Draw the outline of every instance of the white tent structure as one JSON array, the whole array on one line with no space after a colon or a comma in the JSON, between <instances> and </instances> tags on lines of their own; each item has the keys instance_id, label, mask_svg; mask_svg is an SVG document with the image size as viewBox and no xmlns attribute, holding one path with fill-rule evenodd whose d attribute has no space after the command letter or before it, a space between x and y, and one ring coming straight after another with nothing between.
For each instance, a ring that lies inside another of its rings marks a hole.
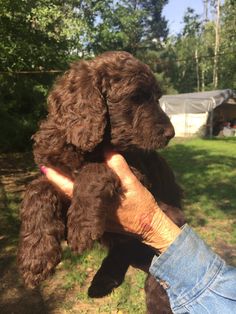
<instances>
[{"instance_id":1,"label":"white tent structure","mask_svg":"<svg viewBox=\"0 0 236 314\"><path fill-rule=\"evenodd\" d=\"M161 97L160 104L162 108L170 118L175 130L176 136L192 136L196 134L206 135L205 134L208 128L208 135L213 135L214 120L215 122L220 115L225 121L236 118L236 95L234 91L229 89L224 90L218 90L205 92L189 93L174 95L165 95Z\"/></svg>"}]
</instances>

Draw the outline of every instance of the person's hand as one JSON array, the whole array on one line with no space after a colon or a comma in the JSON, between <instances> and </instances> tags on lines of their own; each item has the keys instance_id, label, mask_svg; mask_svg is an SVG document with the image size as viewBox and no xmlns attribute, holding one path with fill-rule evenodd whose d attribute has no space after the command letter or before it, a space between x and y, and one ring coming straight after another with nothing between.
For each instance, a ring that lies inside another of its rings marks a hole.
<instances>
[{"instance_id":1,"label":"person's hand","mask_svg":"<svg viewBox=\"0 0 236 314\"><path fill-rule=\"evenodd\" d=\"M73 194L73 189L74 185L73 181L69 178L60 173L55 170L54 169L43 166L40 167L41 172L45 174L48 180L58 187L64 194L70 198L72 198Z\"/></svg>"},{"instance_id":2,"label":"person's hand","mask_svg":"<svg viewBox=\"0 0 236 314\"><path fill-rule=\"evenodd\" d=\"M119 176L124 192L124 196L121 205L115 213L111 213L107 221L107 231L132 234L140 238L145 243L162 252L166 250L168 246L172 243L179 234L180 230L160 209L152 195L137 179L130 169L124 158L120 155L116 153L109 153L106 159L107 165ZM50 181L58 186L67 196L72 197L73 193L73 182L68 178L50 168L43 167L42 170Z\"/></svg>"}]
</instances>

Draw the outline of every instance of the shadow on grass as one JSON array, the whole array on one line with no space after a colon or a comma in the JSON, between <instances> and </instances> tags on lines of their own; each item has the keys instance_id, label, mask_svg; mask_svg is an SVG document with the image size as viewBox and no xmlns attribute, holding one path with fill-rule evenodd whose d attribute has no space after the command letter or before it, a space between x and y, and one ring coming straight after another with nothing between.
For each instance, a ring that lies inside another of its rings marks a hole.
<instances>
[{"instance_id":1,"label":"shadow on grass","mask_svg":"<svg viewBox=\"0 0 236 314\"><path fill-rule=\"evenodd\" d=\"M211 139L204 139L208 141L210 140L211 141L226 143L232 143L236 144L236 138L234 137L214 137Z\"/></svg>"},{"instance_id":2,"label":"shadow on grass","mask_svg":"<svg viewBox=\"0 0 236 314\"><path fill-rule=\"evenodd\" d=\"M236 196L236 150L232 151L232 155L226 154L209 149L181 144L177 144L169 147L161 153L163 154L166 158L176 174L177 180L183 187L185 197L184 204L187 209L187 217L192 223L196 222L204 225L206 221L204 215L217 218L227 218L231 219L235 218ZM198 205L198 211L191 210L191 207L196 209ZM215 142L219 142L222 140L215 140ZM200 215L200 219L198 219L198 215ZM236 143L234 139L233 143Z\"/></svg>"}]
</instances>

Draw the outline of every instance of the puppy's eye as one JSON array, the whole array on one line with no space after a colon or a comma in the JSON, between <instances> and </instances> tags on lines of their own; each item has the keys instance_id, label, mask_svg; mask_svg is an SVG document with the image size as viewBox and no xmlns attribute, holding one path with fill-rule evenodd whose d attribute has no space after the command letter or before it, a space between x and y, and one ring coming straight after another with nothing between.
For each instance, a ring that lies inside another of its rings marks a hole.
<instances>
[{"instance_id":1,"label":"puppy's eye","mask_svg":"<svg viewBox=\"0 0 236 314\"><path fill-rule=\"evenodd\" d=\"M112 82L113 84L118 83L122 80L121 79L120 77L114 77L112 80Z\"/></svg>"},{"instance_id":2,"label":"puppy's eye","mask_svg":"<svg viewBox=\"0 0 236 314\"><path fill-rule=\"evenodd\" d=\"M138 104L142 104L142 103L150 100L152 96L151 94L144 92L146 93L139 93L135 94L132 96L131 97L131 101L132 101Z\"/></svg>"},{"instance_id":3,"label":"puppy's eye","mask_svg":"<svg viewBox=\"0 0 236 314\"><path fill-rule=\"evenodd\" d=\"M136 95L131 96L131 101L135 103L138 103L142 101L141 95L140 94L136 94Z\"/></svg>"}]
</instances>

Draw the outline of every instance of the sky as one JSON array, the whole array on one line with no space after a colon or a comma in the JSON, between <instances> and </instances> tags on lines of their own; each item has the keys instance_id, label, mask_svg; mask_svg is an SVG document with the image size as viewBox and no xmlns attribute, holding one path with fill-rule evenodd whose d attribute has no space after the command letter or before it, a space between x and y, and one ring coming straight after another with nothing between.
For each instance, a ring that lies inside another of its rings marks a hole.
<instances>
[{"instance_id":1,"label":"sky","mask_svg":"<svg viewBox=\"0 0 236 314\"><path fill-rule=\"evenodd\" d=\"M203 0L169 0L168 4L164 7L163 11L163 15L165 16L168 21L168 25L170 33L170 34L174 34L179 33L183 26L183 22L182 24L184 14L186 11L188 6L194 9L195 9L196 13L202 15L204 6L203 5Z\"/></svg>"}]
</instances>

